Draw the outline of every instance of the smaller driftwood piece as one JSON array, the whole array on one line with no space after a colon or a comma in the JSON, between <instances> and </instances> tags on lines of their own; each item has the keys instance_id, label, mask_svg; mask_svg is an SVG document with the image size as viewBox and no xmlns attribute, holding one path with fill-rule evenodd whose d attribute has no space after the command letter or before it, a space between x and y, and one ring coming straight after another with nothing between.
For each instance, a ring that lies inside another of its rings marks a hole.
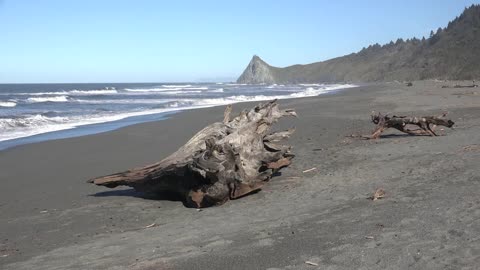
<instances>
[{"instance_id":1,"label":"smaller driftwood piece","mask_svg":"<svg viewBox=\"0 0 480 270\"><path fill-rule=\"evenodd\" d=\"M231 120L230 116L232 109L230 104L225 110L223 122L217 122L207 126L196 134L184 145L175 152L159 162L146 166L89 180L90 183L111 188L119 186L130 186L139 191L151 193L167 193L179 195L187 206L198 208L221 204L230 199L235 199L260 189L278 170L289 165L294 156L290 151L291 147L279 143L293 133L294 129L273 133L269 131L272 125L280 118L287 116L296 116L295 110L280 110L276 100L255 106L252 110L245 110Z\"/></svg>"},{"instance_id":2,"label":"smaller driftwood piece","mask_svg":"<svg viewBox=\"0 0 480 270\"><path fill-rule=\"evenodd\" d=\"M402 132L412 135L421 135L438 136L435 132L435 127L439 125L451 128L453 127L454 123L453 121L445 118L446 113L439 116L427 116L419 117L413 116L409 117L405 116L396 116L383 115L379 113L372 112L371 119L372 122L377 125L373 133L370 137L372 139L378 139L385 130L389 128L394 128ZM418 129L409 129L414 126Z\"/></svg>"}]
</instances>

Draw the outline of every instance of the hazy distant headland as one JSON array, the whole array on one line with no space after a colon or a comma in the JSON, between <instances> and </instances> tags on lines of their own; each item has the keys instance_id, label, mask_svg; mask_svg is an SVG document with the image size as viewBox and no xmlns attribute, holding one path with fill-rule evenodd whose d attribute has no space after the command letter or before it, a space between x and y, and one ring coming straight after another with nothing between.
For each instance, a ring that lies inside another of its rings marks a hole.
<instances>
[{"instance_id":1,"label":"hazy distant headland","mask_svg":"<svg viewBox=\"0 0 480 270\"><path fill-rule=\"evenodd\" d=\"M468 80L480 77L480 15L480 5L474 5L465 9L463 13L452 21L444 28L438 28L436 32L432 31L429 38L414 38L405 40L401 39L383 45L375 44L363 49L359 52L325 61L302 65L295 65L282 68L270 66L258 56L254 56L242 74L238 79L236 83L303 83L326 82L343 82L347 81L360 82L388 81L397 80L449 79L454 80Z\"/></svg>"}]
</instances>

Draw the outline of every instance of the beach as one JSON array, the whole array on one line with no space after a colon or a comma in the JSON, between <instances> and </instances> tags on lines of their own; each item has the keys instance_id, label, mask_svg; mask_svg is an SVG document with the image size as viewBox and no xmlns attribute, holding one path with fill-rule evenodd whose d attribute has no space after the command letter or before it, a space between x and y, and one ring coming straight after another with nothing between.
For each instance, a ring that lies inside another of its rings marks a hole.
<instances>
[{"instance_id":1,"label":"beach","mask_svg":"<svg viewBox=\"0 0 480 270\"><path fill-rule=\"evenodd\" d=\"M295 126L296 132L289 141L295 155L292 165L285 169L259 192L220 206L198 210L184 207L182 203L168 198L149 197L128 188L109 189L85 183L88 179L159 161L180 147L195 133L212 122L222 121L224 106L191 110L171 115L166 120L138 124L103 133L18 146L0 152L0 269L392 269L473 269L480 264L480 167L480 88L441 88L458 82L416 81L411 88L399 82L373 84L313 97L279 100L281 108L295 108L299 118L282 119L274 128L280 130ZM446 111L455 124L454 129L438 130L442 137L410 136L389 129L379 140L363 140L351 135L370 134L375 127L370 121L371 110L401 115L438 115ZM367 199L378 187L386 191L385 198L375 201ZM233 104L236 113L259 102Z\"/></svg>"}]
</instances>

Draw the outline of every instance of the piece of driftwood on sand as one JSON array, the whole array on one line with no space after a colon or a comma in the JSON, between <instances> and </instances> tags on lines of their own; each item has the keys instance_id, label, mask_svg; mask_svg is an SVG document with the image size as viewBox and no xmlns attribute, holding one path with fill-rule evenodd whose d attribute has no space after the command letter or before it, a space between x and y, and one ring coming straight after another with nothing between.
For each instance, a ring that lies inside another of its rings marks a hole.
<instances>
[{"instance_id":1,"label":"piece of driftwood on sand","mask_svg":"<svg viewBox=\"0 0 480 270\"><path fill-rule=\"evenodd\" d=\"M270 127L280 118L287 116L297 116L293 109L280 110L276 100L255 106L252 110L245 110L230 120L231 104L226 108L223 122L217 122L209 125L195 135L184 145L171 155L157 163L106 176L95 178L88 181L97 185L113 188L119 186L130 186L139 191L154 193L173 193L181 196L187 206L199 208L222 204L231 199L235 199L260 189L278 170L289 165L294 155L290 152L291 147L279 143L293 133L294 129L269 134Z\"/></svg>"},{"instance_id":2,"label":"piece of driftwood on sand","mask_svg":"<svg viewBox=\"0 0 480 270\"><path fill-rule=\"evenodd\" d=\"M453 120L445 119L446 113L445 113L440 116L427 116L419 117L413 116L409 117L405 116L395 116L383 115L379 113L372 112L371 119L372 122L377 125L377 126L373 133L370 137L372 139L378 139L385 130L389 128L394 128L402 132L412 135L423 135L438 136L435 132L435 127L439 125L444 126L451 128L454 124ZM416 129L409 129L409 126L414 126L419 127Z\"/></svg>"}]
</instances>

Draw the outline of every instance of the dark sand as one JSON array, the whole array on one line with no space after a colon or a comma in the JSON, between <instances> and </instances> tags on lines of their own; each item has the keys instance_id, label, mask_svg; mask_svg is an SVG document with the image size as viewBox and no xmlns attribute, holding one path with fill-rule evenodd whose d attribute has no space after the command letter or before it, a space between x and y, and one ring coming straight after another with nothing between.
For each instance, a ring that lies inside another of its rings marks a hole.
<instances>
[{"instance_id":1,"label":"dark sand","mask_svg":"<svg viewBox=\"0 0 480 270\"><path fill-rule=\"evenodd\" d=\"M106 133L21 146L0 152L0 269L408 269L476 269L480 264L480 89L441 89L442 82L414 82L414 88L397 83L378 84L318 97L280 101L282 106L295 108L300 118L282 120L276 127L281 129L296 125L297 131L290 141L296 155L293 165L286 169L260 192L226 204L201 211L185 208L181 202L147 198L129 189L108 189L84 183L87 179L160 160L175 150L206 124L222 119L223 107L211 108L180 113L165 121L141 124ZM371 110L408 114L435 115L447 109L451 119L456 122L455 130L445 130L440 137L412 137L390 131L379 141L367 141L344 137L351 134L368 134L374 127L368 120ZM366 199L378 186L386 189L386 198L374 202ZM236 112L253 104L234 104ZM318 169L307 173L301 171L314 167ZM307 265L306 260L319 265ZM154 222L157 226L144 228Z\"/></svg>"}]
</instances>

